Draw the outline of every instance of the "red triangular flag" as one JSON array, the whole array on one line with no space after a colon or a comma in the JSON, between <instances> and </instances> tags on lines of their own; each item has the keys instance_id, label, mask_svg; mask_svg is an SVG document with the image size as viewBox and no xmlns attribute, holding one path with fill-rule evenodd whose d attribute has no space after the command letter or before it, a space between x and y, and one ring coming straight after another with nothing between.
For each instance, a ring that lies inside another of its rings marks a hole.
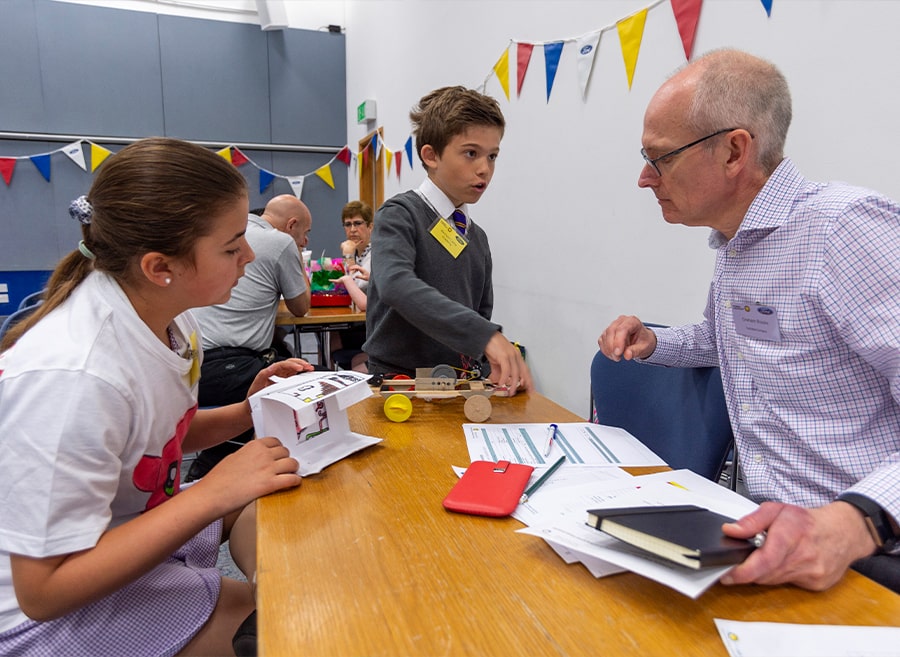
<instances>
[{"instance_id":1,"label":"red triangular flag","mask_svg":"<svg viewBox=\"0 0 900 657\"><path fill-rule=\"evenodd\" d=\"M517 43L517 64L516 68L517 72L517 96L520 96L522 87L530 59L532 55L533 48L533 44L527 43Z\"/></svg>"},{"instance_id":2,"label":"red triangular flag","mask_svg":"<svg viewBox=\"0 0 900 657\"><path fill-rule=\"evenodd\" d=\"M337 159L342 162L349 167L351 160L351 153L349 147L345 146L340 150L336 156Z\"/></svg>"},{"instance_id":3,"label":"red triangular flag","mask_svg":"<svg viewBox=\"0 0 900 657\"><path fill-rule=\"evenodd\" d=\"M693 48L693 44L702 4L702 0L671 0L671 4L676 20L686 57L690 61Z\"/></svg>"},{"instance_id":4,"label":"red triangular flag","mask_svg":"<svg viewBox=\"0 0 900 657\"><path fill-rule=\"evenodd\" d=\"M396 163L396 171L398 179L400 178L401 171L402 155L402 151L398 151L395 153Z\"/></svg>"},{"instance_id":5,"label":"red triangular flag","mask_svg":"<svg viewBox=\"0 0 900 657\"><path fill-rule=\"evenodd\" d=\"M9 186L17 160L14 158L0 158L0 173L8 187Z\"/></svg>"},{"instance_id":6,"label":"red triangular flag","mask_svg":"<svg viewBox=\"0 0 900 657\"><path fill-rule=\"evenodd\" d=\"M250 160L236 147L232 147L231 160L232 164L236 167L240 166L248 162Z\"/></svg>"}]
</instances>

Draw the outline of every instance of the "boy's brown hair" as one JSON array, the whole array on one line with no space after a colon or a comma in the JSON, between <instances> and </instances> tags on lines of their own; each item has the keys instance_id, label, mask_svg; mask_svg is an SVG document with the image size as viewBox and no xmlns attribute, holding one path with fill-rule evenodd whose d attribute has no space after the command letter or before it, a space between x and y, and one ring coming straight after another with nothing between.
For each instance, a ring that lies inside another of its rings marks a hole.
<instances>
[{"instance_id":1,"label":"boy's brown hair","mask_svg":"<svg viewBox=\"0 0 900 657\"><path fill-rule=\"evenodd\" d=\"M422 97L417 106L410 111L410 118L416 138L416 148L421 160L421 153L423 146L430 145L438 156L442 155L445 148L452 138L474 126L491 126L499 128L502 136L505 126L505 120L499 105L494 98L462 86L451 86L437 89ZM423 167L427 168L423 160Z\"/></svg>"}]
</instances>

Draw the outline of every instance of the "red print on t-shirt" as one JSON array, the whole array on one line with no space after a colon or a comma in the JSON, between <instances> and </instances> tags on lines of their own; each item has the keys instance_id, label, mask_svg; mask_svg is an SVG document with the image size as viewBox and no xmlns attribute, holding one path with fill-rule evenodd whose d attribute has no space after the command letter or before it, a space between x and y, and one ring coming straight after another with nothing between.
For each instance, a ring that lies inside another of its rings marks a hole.
<instances>
[{"instance_id":1,"label":"red print on t-shirt","mask_svg":"<svg viewBox=\"0 0 900 657\"><path fill-rule=\"evenodd\" d=\"M165 501L176 494L179 490L180 484L180 470L182 458L182 443L191 421L197 410L196 404L187 412L177 424L175 434L165 445L160 456L144 455L135 468L133 478L134 485L139 490L152 493L144 510L149 510Z\"/></svg>"}]
</instances>

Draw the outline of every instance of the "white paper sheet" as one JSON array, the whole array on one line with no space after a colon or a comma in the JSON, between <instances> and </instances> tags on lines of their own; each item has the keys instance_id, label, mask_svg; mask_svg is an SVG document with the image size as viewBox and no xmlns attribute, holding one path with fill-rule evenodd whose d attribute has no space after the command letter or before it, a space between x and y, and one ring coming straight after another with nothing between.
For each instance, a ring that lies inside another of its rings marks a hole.
<instances>
[{"instance_id":1,"label":"white paper sheet","mask_svg":"<svg viewBox=\"0 0 900 657\"><path fill-rule=\"evenodd\" d=\"M721 638L731 657L770 657L788 654L792 657L900 657L900 627L813 625L767 622L747 622L719 619L714 619Z\"/></svg>"},{"instance_id":2,"label":"white paper sheet","mask_svg":"<svg viewBox=\"0 0 900 657\"><path fill-rule=\"evenodd\" d=\"M550 465L564 454L567 458L567 465L620 466L665 466L665 462L636 438L621 428L585 422L581 423L559 423L550 453L546 457L544 453L548 424L463 424L471 460L497 461L502 460L536 466Z\"/></svg>"}]
</instances>

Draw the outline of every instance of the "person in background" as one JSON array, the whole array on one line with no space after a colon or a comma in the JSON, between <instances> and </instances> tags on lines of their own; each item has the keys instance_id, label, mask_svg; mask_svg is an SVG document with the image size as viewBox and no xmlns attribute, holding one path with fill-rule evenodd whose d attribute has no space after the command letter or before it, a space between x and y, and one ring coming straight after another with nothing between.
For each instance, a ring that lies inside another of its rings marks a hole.
<instances>
[{"instance_id":1,"label":"person in background","mask_svg":"<svg viewBox=\"0 0 900 657\"><path fill-rule=\"evenodd\" d=\"M206 148L172 139L155 138L137 141L111 156L96 173L90 192L73 203L69 213L81 224L82 240L53 272L43 305L5 336L0 355L0 636L0 655L233 655L233 641L256 608L251 584L221 577L216 565L219 543L228 538L235 562L252 582L255 571L255 498L301 484L297 463L275 437L261 437L225 460L202 481L181 491L179 481L182 452L211 445L252 424L248 400L210 410L198 409L199 327L188 309L226 301L254 253L245 240L248 201L245 180L232 165ZM305 368L292 359L272 365L256 377L247 394L263 389L270 375L288 376Z\"/></svg>"},{"instance_id":2,"label":"person in background","mask_svg":"<svg viewBox=\"0 0 900 657\"><path fill-rule=\"evenodd\" d=\"M646 110L642 137L644 165L637 184L654 192L666 222L713 228L709 244L716 249L716 264L703 321L692 325L649 329L633 316L619 316L599 337L600 348L608 357L681 367L720 366L742 474L750 497L762 505L756 511L722 528L729 536L746 539L767 531L764 545L722 578L722 583L793 584L816 591L833 586L850 566L900 593L900 295L900 206L882 194L844 184L807 181L783 151L793 111L786 78L770 63L738 50L720 50L692 60L658 89Z\"/></svg>"},{"instance_id":3,"label":"person in background","mask_svg":"<svg viewBox=\"0 0 900 657\"><path fill-rule=\"evenodd\" d=\"M366 203L361 201L350 201L342 208L341 221L347 238L341 245L341 249L345 262L350 261L347 270L347 274L356 281L358 288L364 292L367 286L371 270L371 238L373 218L372 208Z\"/></svg>"},{"instance_id":4,"label":"person in background","mask_svg":"<svg viewBox=\"0 0 900 657\"><path fill-rule=\"evenodd\" d=\"M226 302L193 310L201 329L204 358L198 403L204 407L232 404L244 398L250 385L261 370L276 361L288 357L275 342L275 317L282 298L289 311L296 316L306 315L310 306L310 288L300 255L307 243L312 224L311 214L305 204L293 195L287 194L274 197L268 202L262 216L249 215L246 239L256 255ZM193 481L203 476L225 456L235 451L254 436L251 428L230 440L203 451L196 456L186 476L186 481ZM312 370L312 366L302 360L305 369Z\"/></svg>"},{"instance_id":5,"label":"person in background","mask_svg":"<svg viewBox=\"0 0 900 657\"><path fill-rule=\"evenodd\" d=\"M342 208L341 219L347 238L341 245L342 254L344 258L346 274L335 281L344 286L357 308L362 311L367 310L367 297L365 291L369 283L371 267L371 236L373 217L372 209L367 203L360 201L351 201ZM331 336L331 351L332 361L338 364L341 368L367 372L367 355L361 350L366 337L365 326L333 332Z\"/></svg>"},{"instance_id":6,"label":"person in background","mask_svg":"<svg viewBox=\"0 0 900 657\"><path fill-rule=\"evenodd\" d=\"M410 115L416 137L416 149L428 176L418 189L396 195L380 208L374 221L372 275L368 289L367 338L363 348L369 357L370 373L415 375L415 369L445 364L455 368L463 377L486 376L512 393L521 388L533 390L531 375L519 349L504 336L499 325L490 321L493 307L492 260L486 233L470 217L470 206L480 199L491 181L506 123L497 101L476 91L459 86L440 88L424 96Z\"/></svg>"}]
</instances>

